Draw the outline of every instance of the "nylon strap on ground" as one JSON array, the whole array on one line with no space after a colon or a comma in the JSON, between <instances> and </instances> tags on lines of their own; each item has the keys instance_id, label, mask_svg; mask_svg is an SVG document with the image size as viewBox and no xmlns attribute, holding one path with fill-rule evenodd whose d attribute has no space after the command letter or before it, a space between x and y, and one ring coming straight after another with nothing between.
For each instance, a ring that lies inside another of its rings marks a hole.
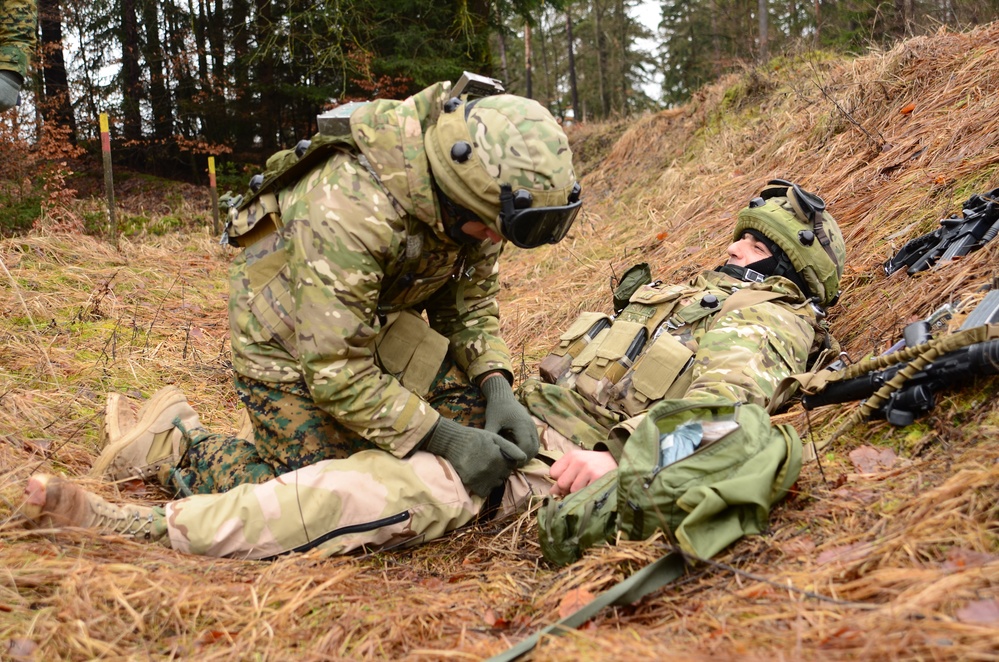
<instances>
[{"instance_id":1,"label":"nylon strap on ground","mask_svg":"<svg viewBox=\"0 0 999 662\"><path fill-rule=\"evenodd\" d=\"M535 648L542 637L549 636L559 636L582 625L593 617L606 606L630 604L682 576L686 568L683 555L679 550L667 554L601 594L585 606L554 624L543 629L506 651L487 660L487 662L508 662L518 659Z\"/></svg>"}]
</instances>

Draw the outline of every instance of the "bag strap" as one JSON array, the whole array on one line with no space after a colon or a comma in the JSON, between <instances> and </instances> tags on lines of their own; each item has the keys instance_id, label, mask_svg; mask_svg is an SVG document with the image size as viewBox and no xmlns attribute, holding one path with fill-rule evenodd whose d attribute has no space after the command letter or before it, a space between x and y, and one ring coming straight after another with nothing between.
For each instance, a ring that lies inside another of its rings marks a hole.
<instances>
[{"instance_id":1,"label":"bag strap","mask_svg":"<svg viewBox=\"0 0 999 662\"><path fill-rule=\"evenodd\" d=\"M543 629L506 651L491 658L486 662L509 662L518 659L536 647L542 637L547 635L560 636L573 629L577 628L593 617L606 606L631 604L644 596L681 577L686 569L683 552L672 551L618 583L578 610L554 624Z\"/></svg>"}]
</instances>

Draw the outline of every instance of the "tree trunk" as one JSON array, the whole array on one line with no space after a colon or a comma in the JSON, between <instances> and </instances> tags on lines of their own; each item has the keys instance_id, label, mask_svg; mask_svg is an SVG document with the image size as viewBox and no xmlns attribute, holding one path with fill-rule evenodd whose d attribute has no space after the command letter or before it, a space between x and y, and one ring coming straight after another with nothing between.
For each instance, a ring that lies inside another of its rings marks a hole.
<instances>
[{"instance_id":1,"label":"tree trunk","mask_svg":"<svg viewBox=\"0 0 999 662\"><path fill-rule=\"evenodd\" d=\"M508 84L510 79L509 74L506 44L506 36L502 16L498 2L495 6L498 36L498 44L500 56L503 80L504 84Z\"/></svg>"},{"instance_id":2,"label":"tree trunk","mask_svg":"<svg viewBox=\"0 0 999 662\"><path fill-rule=\"evenodd\" d=\"M758 56L760 62L765 62L768 58L768 0L758 0L759 47Z\"/></svg>"},{"instance_id":3,"label":"tree trunk","mask_svg":"<svg viewBox=\"0 0 999 662\"><path fill-rule=\"evenodd\" d=\"M572 29L572 20L570 11L566 8L566 29L567 43L568 69L573 117L574 121L583 121L579 100L574 53L574 41Z\"/></svg>"},{"instance_id":4,"label":"tree trunk","mask_svg":"<svg viewBox=\"0 0 999 662\"><path fill-rule=\"evenodd\" d=\"M821 23L820 0L813 0L814 10L814 23L813 48L819 48L821 43L820 34Z\"/></svg>"},{"instance_id":5,"label":"tree trunk","mask_svg":"<svg viewBox=\"0 0 999 662\"><path fill-rule=\"evenodd\" d=\"M138 59L139 39L135 0L121 0L122 16L121 31L122 65L122 96L123 136L126 141L142 139L142 131L140 104L142 94L141 73Z\"/></svg>"},{"instance_id":6,"label":"tree trunk","mask_svg":"<svg viewBox=\"0 0 999 662\"><path fill-rule=\"evenodd\" d=\"M256 79L255 88L257 112L256 114L259 121L259 133L263 149L268 152L273 151L277 145L278 135L279 104L275 92L275 73L274 54L265 49L259 49L256 58ZM269 33L274 29L273 8L271 0L256 0L255 32L258 44L267 43Z\"/></svg>"},{"instance_id":7,"label":"tree trunk","mask_svg":"<svg viewBox=\"0 0 999 662\"><path fill-rule=\"evenodd\" d=\"M248 0L232 0L232 33L231 38L233 53L232 76L232 95L235 101L230 106L227 116L233 121L229 131L237 151L251 148L255 131L252 116L249 112L244 112L251 97L249 86L249 62L250 53L248 24L250 7Z\"/></svg>"},{"instance_id":8,"label":"tree trunk","mask_svg":"<svg viewBox=\"0 0 999 662\"><path fill-rule=\"evenodd\" d=\"M526 18L524 24L525 70L525 86L526 90L525 95L526 98L533 98L532 71L531 27L530 23Z\"/></svg>"},{"instance_id":9,"label":"tree trunk","mask_svg":"<svg viewBox=\"0 0 999 662\"><path fill-rule=\"evenodd\" d=\"M62 16L59 0L39 0L38 7L42 54L40 66L42 72L45 102L39 105L46 121L56 125L69 127L70 131L68 138L72 144L76 145L76 123L70 100L62 37Z\"/></svg>"},{"instance_id":10,"label":"tree trunk","mask_svg":"<svg viewBox=\"0 0 999 662\"><path fill-rule=\"evenodd\" d=\"M598 92L601 105L601 118L607 118L610 114L609 91L607 80L607 71L605 47L606 45L603 33L601 19L602 9L599 5L598 1L594 0L592 4L592 11L594 19L595 43L597 53Z\"/></svg>"},{"instance_id":11,"label":"tree trunk","mask_svg":"<svg viewBox=\"0 0 999 662\"><path fill-rule=\"evenodd\" d=\"M149 97L153 112L154 134L157 139L165 140L173 134L173 112L172 101L166 85L164 66L165 58L159 33L160 24L158 7L159 3L153 0L142 0L142 12L145 35L144 57L149 74Z\"/></svg>"}]
</instances>

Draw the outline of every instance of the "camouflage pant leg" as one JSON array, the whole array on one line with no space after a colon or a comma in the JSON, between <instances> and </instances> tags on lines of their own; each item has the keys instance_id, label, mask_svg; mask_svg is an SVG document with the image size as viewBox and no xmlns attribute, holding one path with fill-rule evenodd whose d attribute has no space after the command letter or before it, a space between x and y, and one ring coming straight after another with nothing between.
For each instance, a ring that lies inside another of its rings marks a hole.
<instances>
[{"instance_id":1,"label":"camouflage pant leg","mask_svg":"<svg viewBox=\"0 0 999 662\"><path fill-rule=\"evenodd\" d=\"M545 439L545 427L549 426L559 434L584 449L591 449L599 442L605 441L608 437L609 431L625 417L612 411L594 404L574 391L561 387L541 382L536 379L529 379L519 389L517 395L519 400L540 423L539 435Z\"/></svg>"},{"instance_id":2,"label":"camouflage pant leg","mask_svg":"<svg viewBox=\"0 0 999 662\"><path fill-rule=\"evenodd\" d=\"M27 80L28 66L35 47L37 12L35 0L0 0L0 69L14 71Z\"/></svg>"},{"instance_id":3,"label":"camouflage pant leg","mask_svg":"<svg viewBox=\"0 0 999 662\"><path fill-rule=\"evenodd\" d=\"M467 492L449 463L434 455L420 451L403 460L380 450L363 451L345 459L320 462L259 485L245 484L223 494L199 495L169 503L166 512L171 547L180 551L210 556L261 559L292 551L304 551L319 548L326 554L342 554L362 547L375 548L417 543L433 539L472 521L479 513L484 500Z\"/></svg>"},{"instance_id":4,"label":"camouflage pant leg","mask_svg":"<svg viewBox=\"0 0 999 662\"><path fill-rule=\"evenodd\" d=\"M478 517L485 499L468 493L448 461L420 450L404 460L379 450L368 450L344 459L320 462L261 484L245 484L223 494L198 495L165 505L171 547L180 551L208 556L262 559L288 552L320 548L326 555L343 554L357 549L411 545L431 540L469 523ZM548 494L551 484L548 464L536 459L509 477L495 520L499 520L521 513L536 499ZM573 444L564 439L544 445L553 457L572 450Z\"/></svg>"},{"instance_id":5,"label":"camouflage pant leg","mask_svg":"<svg viewBox=\"0 0 999 662\"><path fill-rule=\"evenodd\" d=\"M466 426L482 429L485 424L485 399L479 388L471 383L467 374L456 365L448 355L441 367L425 398L430 405L444 417Z\"/></svg>"},{"instance_id":6,"label":"camouflage pant leg","mask_svg":"<svg viewBox=\"0 0 999 662\"><path fill-rule=\"evenodd\" d=\"M270 384L237 375L234 379L237 391L249 414L254 428L254 442L207 433L203 430L191 432L188 437L188 451L173 479L183 494L201 494L223 492L245 483L261 483L277 476L324 460L345 458L362 451L376 448L372 443L348 429L315 404L304 384ZM442 366L427 396L428 402L444 416L466 425L481 428L484 424L484 399L478 388L471 385L467 376L448 358Z\"/></svg>"},{"instance_id":7,"label":"camouflage pant leg","mask_svg":"<svg viewBox=\"0 0 999 662\"><path fill-rule=\"evenodd\" d=\"M317 548L327 555L343 554L361 548L372 549L414 545L431 540L472 522L479 514L485 500L467 492L449 463L437 456L419 451L404 460L374 449L344 459L321 462L261 484L245 484L225 493L197 495L166 504L165 509L171 547L178 551L205 556L262 559L294 551L302 552ZM496 522L523 512L536 500L548 494L551 484L548 464L535 459L507 480L505 493L494 518ZM567 452L570 448L550 448L555 453Z\"/></svg>"}]
</instances>

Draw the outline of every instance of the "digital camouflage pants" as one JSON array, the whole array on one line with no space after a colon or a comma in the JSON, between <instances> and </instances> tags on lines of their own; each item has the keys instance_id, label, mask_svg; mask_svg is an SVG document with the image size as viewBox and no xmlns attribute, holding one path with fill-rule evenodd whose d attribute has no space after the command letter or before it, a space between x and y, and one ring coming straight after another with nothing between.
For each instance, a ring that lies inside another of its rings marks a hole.
<instances>
[{"instance_id":1,"label":"digital camouflage pants","mask_svg":"<svg viewBox=\"0 0 999 662\"><path fill-rule=\"evenodd\" d=\"M187 451L171 478L171 486L180 495L219 493L247 483L260 483L324 460L343 459L365 450L380 450L365 439L347 429L315 404L303 384L268 384L237 375L235 381L236 389L252 420L254 431L253 440L212 433L202 427L184 431ZM449 357L444 362L426 397L429 404L443 416L470 427L483 427L485 400L477 386L472 385L466 374Z\"/></svg>"}]
</instances>

